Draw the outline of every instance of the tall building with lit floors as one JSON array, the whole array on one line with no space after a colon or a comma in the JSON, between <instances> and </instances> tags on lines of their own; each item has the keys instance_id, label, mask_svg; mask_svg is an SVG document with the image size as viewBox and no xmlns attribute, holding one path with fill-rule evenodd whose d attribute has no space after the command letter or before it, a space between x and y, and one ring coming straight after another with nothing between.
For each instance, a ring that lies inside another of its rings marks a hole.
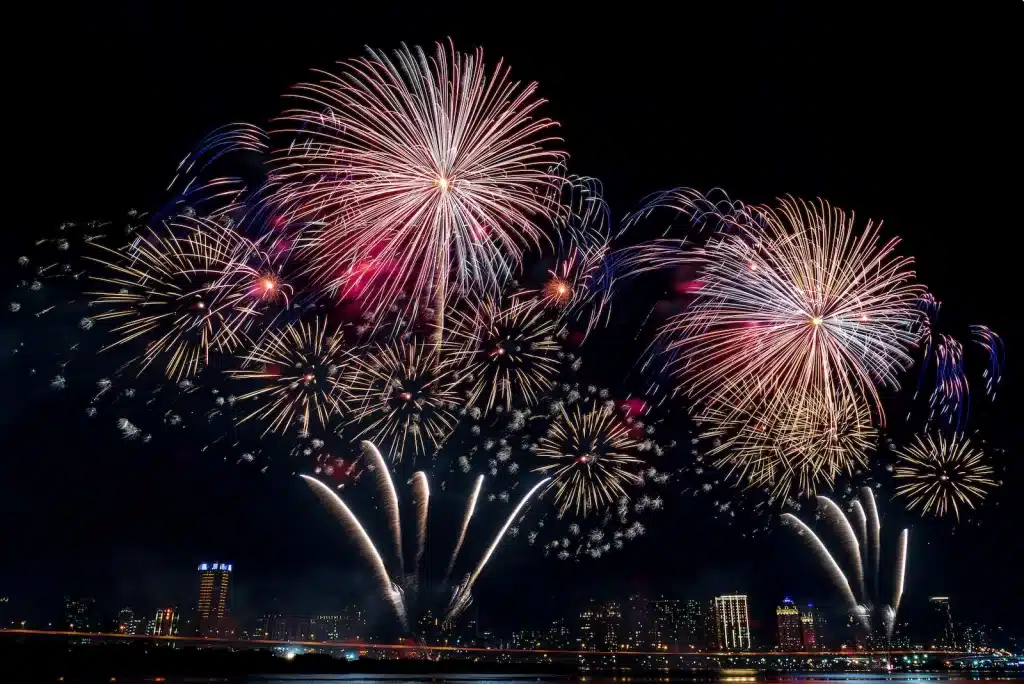
<instances>
[{"instance_id":1,"label":"tall building with lit floors","mask_svg":"<svg viewBox=\"0 0 1024 684\"><path fill-rule=\"evenodd\" d=\"M807 607L800 611L800 617L801 639L804 650L813 650L818 648L818 631L817 616L813 604L808 604Z\"/></svg>"},{"instance_id":2,"label":"tall building with lit floors","mask_svg":"<svg viewBox=\"0 0 1024 684\"><path fill-rule=\"evenodd\" d=\"M777 644L781 650L799 650L802 645L800 611L789 597L785 597L782 603L776 607Z\"/></svg>"},{"instance_id":3,"label":"tall building with lit floors","mask_svg":"<svg viewBox=\"0 0 1024 684\"><path fill-rule=\"evenodd\" d=\"M230 631L228 620L230 580L232 569L232 564L216 563L201 563L198 569L200 574L199 595L197 607L198 629L199 635L211 637L228 636Z\"/></svg>"},{"instance_id":4,"label":"tall building with lit floors","mask_svg":"<svg viewBox=\"0 0 1024 684\"><path fill-rule=\"evenodd\" d=\"M928 599L931 612L930 626L931 630L930 639L931 645L944 648L953 648L956 644L956 640L952 618L949 598L944 596L935 596Z\"/></svg>"},{"instance_id":5,"label":"tall building with lit floors","mask_svg":"<svg viewBox=\"0 0 1024 684\"><path fill-rule=\"evenodd\" d=\"M751 650L751 639L749 615L747 596L743 594L733 594L715 597L713 605L715 633L718 647L724 650Z\"/></svg>"}]
</instances>

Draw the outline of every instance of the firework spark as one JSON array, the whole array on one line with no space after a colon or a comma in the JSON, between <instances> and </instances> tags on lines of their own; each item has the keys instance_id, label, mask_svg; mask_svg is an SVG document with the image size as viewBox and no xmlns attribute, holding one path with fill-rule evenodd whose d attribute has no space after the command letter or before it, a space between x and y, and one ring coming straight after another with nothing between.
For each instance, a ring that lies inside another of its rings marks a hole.
<instances>
[{"instance_id":1,"label":"firework spark","mask_svg":"<svg viewBox=\"0 0 1024 684\"><path fill-rule=\"evenodd\" d=\"M359 435L385 447L393 461L401 461L409 449L414 456L426 455L428 446L436 452L449 437L457 424L456 412L461 398L457 391L452 360L441 350L418 342L396 343L365 350L356 358L348 388L354 406L350 423L361 427Z\"/></svg>"},{"instance_id":2,"label":"firework spark","mask_svg":"<svg viewBox=\"0 0 1024 684\"><path fill-rule=\"evenodd\" d=\"M895 489L895 496L906 498L908 511L920 507L922 515L944 516L951 510L959 522L962 505L974 509L987 495L989 490L999 484L992 478L995 470L982 450L974 448L965 436L958 434L949 439L940 434L936 438L929 434L923 439L919 436L904 450L898 452L898 459L894 471L894 477L902 482Z\"/></svg>"},{"instance_id":3,"label":"firework spark","mask_svg":"<svg viewBox=\"0 0 1024 684\"><path fill-rule=\"evenodd\" d=\"M117 323L112 330L120 338L105 349L137 340L145 342L140 372L159 358L166 357L165 372L168 378L178 380L195 375L209 364L211 350L231 352L245 341L228 322L243 314L232 304L235 292L221 281L225 271L231 264L241 239L231 230L207 219L182 217L159 228L150 228L121 250L115 250L93 243L105 253L104 258L86 257L101 266L108 273L90 277L111 289L85 293L96 297L94 304L114 307L94 316L91 320Z\"/></svg>"},{"instance_id":4,"label":"firework spark","mask_svg":"<svg viewBox=\"0 0 1024 684\"><path fill-rule=\"evenodd\" d=\"M485 414L498 406L511 411L514 397L520 399L528 406L533 406L552 385L561 349L557 336L560 329L557 321L546 315L542 306L530 301L517 301L504 308L494 301L488 300L480 304L468 306L468 311L453 311L451 335L455 349L452 353L453 361L459 366L458 381L467 383L468 403L482 407Z\"/></svg>"},{"instance_id":5,"label":"firework spark","mask_svg":"<svg viewBox=\"0 0 1024 684\"><path fill-rule=\"evenodd\" d=\"M297 423L302 433L308 433L312 419L316 418L322 428L326 428L332 418L339 416L345 411L343 374L351 360L351 353L345 348L341 327L329 332L327 322L317 318L311 323L300 322L288 325L279 331L268 331L253 350L247 353L244 359L246 365L259 367L226 371L234 379L259 381L262 387L238 396L238 401L259 400L262 404L239 422L255 419L269 421L264 433L277 431L284 432Z\"/></svg>"},{"instance_id":6,"label":"firework spark","mask_svg":"<svg viewBox=\"0 0 1024 684\"><path fill-rule=\"evenodd\" d=\"M718 235L699 253L703 261L702 286L692 306L670 320L659 332L668 351L682 350L678 363L670 371L682 377L684 390L703 403L730 406L738 410L761 411L771 422L794 394L820 397L827 411L837 413L865 399L885 422L876 384L896 387L898 373L911 363L907 349L919 340L917 301L922 289L913 283L912 259L894 256L897 240L878 245L878 227L869 222L863 231L855 232L853 217L822 203L783 199L778 210L756 209L759 220L738 226L735 233ZM759 388L753 395L743 389Z\"/></svg>"},{"instance_id":7,"label":"firework spark","mask_svg":"<svg viewBox=\"0 0 1024 684\"><path fill-rule=\"evenodd\" d=\"M417 471L412 478L412 490L414 502L416 508L417 524L416 551L414 559L414 572L418 574L426 542L430 492L426 474L422 471Z\"/></svg>"},{"instance_id":8,"label":"firework spark","mask_svg":"<svg viewBox=\"0 0 1024 684\"><path fill-rule=\"evenodd\" d=\"M561 415L553 422L549 431L540 441L535 456L549 462L533 470L549 475L552 479L547 489L554 489L554 504L561 518L571 508L575 514L584 517L624 497L628 498L626 487L639 485L643 480L637 471L643 471L645 462L632 454L641 445L630 437L628 428L610 411L598 407L582 414L577 406L571 412L561 411Z\"/></svg>"},{"instance_id":9,"label":"firework spark","mask_svg":"<svg viewBox=\"0 0 1024 684\"><path fill-rule=\"evenodd\" d=\"M484 475L478 475L472 492L467 502L460 529L454 548L445 573L445 582L448 581L465 539L469 524L474 514L481 489L484 479Z\"/></svg>"},{"instance_id":10,"label":"firework spark","mask_svg":"<svg viewBox=\"0 0 1024 684\"><path fill-rule=\"evenodd\" d=\"M279 157L277 203L290 210L292 220L317 221L325 227L310 242L313 254L310 270L317 278L337 286L343 295L357 296L368 310L382 313L396 303L401 292L411 295L405 302L413 308L432 300L440 316L450 295L495 295L520 262L526 245L539 244L543 234L540 227L557 208L544 201L548 188L559 181L550 171L564 155L546 147L557 140L546 133L556 123L534 115L542 101L535 97L536 83L522 87L508 80L508 69L500 62L489 76L481 52L462 54L438 44L433 58L419 48L401 48L391 58L372 49L367 57L344 63L342 76L324 73L319 83L300 85L293 94L298 106L284 113L285 129L298 137Z\"/></svg>"}]
</instances>

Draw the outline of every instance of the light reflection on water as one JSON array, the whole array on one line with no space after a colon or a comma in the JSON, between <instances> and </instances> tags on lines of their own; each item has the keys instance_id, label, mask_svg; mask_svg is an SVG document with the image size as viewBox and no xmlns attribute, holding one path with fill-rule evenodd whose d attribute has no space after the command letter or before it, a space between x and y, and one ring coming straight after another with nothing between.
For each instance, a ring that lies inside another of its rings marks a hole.
<instances>
[{"instance_id":1,"label":"light reflection on water","mask_svg":"<svg viewBox=\"0 0 1024 684\"><path fill-rule=\"evenodd\" d=\"M249 684L309 684L333 682L343 682L347 684L442 684L446 682L474 682L480 684L654 684L670 682L699 682L703 684L735 684L741 682L763 682L767 684L829 684L867 682L877 684L888 681L897 684L922 684L936 682L944 684L1002 684L1009 681L1022 681L1015 678L1002 678L980 675L976 676L960 673L908 673L904 674L864 673L822 673L810 675L774 676L763 678L755 676L730 676L686 678L682 677L528 677L513 675L438 674L426 676L345 674L331 675L279 675L263 677L251 677L243 681Z\"/></svg>"}]
</instances>

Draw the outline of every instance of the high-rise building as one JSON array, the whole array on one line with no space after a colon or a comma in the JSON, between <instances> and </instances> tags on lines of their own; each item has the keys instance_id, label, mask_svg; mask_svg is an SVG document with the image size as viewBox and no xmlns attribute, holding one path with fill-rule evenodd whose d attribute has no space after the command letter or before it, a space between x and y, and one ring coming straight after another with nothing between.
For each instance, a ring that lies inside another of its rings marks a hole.
<instances>
[{"instance_id":1,"label":"high-rise building","mask_svg":"<svg viewBox=\"0 0 1024 684\"><path fill-rule=\"evenodd\" d=\"M800 611L800 617L801 639L802 645L805 650L813 650L818 648L818 626L816 613L813 604L808 604L805 608Z\"/></svg>"},{"instance_id":2,"label":"high-rise building","mask_svg":"<svg viewBox=\"0 0 1024 684\"><path fill-rule=\"evenodd\" d=\"M626 647L630 650L643 650L649 646L650 638L650 625L649 602L642 596L634 594L627 600L625 637Z\"/></svg>"},{"instance_id":3,"label":"high-rise building","mask_svg":"<svg viewBox=\"0 0 1024 684\"><path fill-rule=\"evenodd\" d=\"M157 611L152 623L151 634L155 636L175 636L179 634L178 629L179 613L177 607L172 606L161 609Z\"/></svg>"},{"instance_id":4,"label":"high-rise building","mask_svg":"<svg viewBox=\"0 0 1024 684\"><path fill-rule=\"evenodd\" d=\"M229 607L229 593L232 564L216 563L211 564L205 563L200 564L198 569L200 576L199 595L197 608L198 630L200 635L214 637L226 635L229 630L227 619Z\"/></svg>"},{"instance_id":5,"label":"high-rise building","mask_svg":"<svg viewBox=\"0 0 1024 684\"><path fill-rule=\"evenodd\" d=\"M678 636L680 644L693 649L703 649L707 644L706 627L705 623L706 619L705 611L702 602L695 600L687 600L683 602L678 627Z\"/></svg>"},{"instance_id":6,"label":"high-rise building","mask_svg":"<svg viewBox=\"0 0 1024 684\"><path fill-rule=\"evenodd\" d=\"M801 620L800 611L789 597L785 597L782 602L776 608L777 638L777 645L783 650L797 650L802 646L801 631Z\"/></svg>"},{"instance_id":7,"label":"high-rise building","mask_svg":"<svg viewBox=\"0 0 1024 684\"><path fill-rule=\"evenodd\" d=\"M747 596L743 594L732 594L715 597L714 602L714 610L715 632L719 648L727 650L749 650L751 646L751 637Z\"/></svg>"},{"instance_id":8,"label":"high-rise building","mask_svg":"<svg viewBox=\"0 0 1024 684\"><path fill-rule=\"evenodd\" d=\"M680 604L679 600L662 598L651 602L651 645L656 650L668 650L677 648L680 641L679 625L680 621Z\"/></svg>"},{"instance_id":9,"label":"high-rise building","mask_svg":"<svg viewBox=\"0 0 1024 684\"><path fill-rule=\"evenodd\" d=\"M137 635L143 633L143 620L135 616L133 609L128 605L119 611L116 623L116 629L118 633L130 635Z\"/></svg>"},{"instance_id":10,"label":"high-rise building","mask_svg":"<svg viewBox=\"0 0 1024 684\"><path fill-rule=\"evenodd\" d=\"M585 608L581 611L579 619L579 628L577 641L579 649L586 650L596 650L597 623L599 619L599 607L594 599L590 599Z\"/></svg>"},{"instance_id":11,"label":"high-rise building","mask_svg":"<svg viewBox=\"0 0 1024 684\"><path fill-rule=\"evenodd\" d=\"M956 641L950 607L949 598L944 596L935 596L928 599L931 612L930 633L929 638L933 646L944 648L955 648Z\"/></svg>"},{"instance_id":12,"label":"high-rise building","mask_svg":"<svg viewBox=\"0 0 1024 684\"><path fill-rule=\"evenodd\" d=\"M63 627L69 631L86 632L99 631L95 612L95 600L92 598L72 599L66 596L64 602Z\"/></svg>"},{"instance_id":13,"label":"high-rise building","mask_svg":"<svg viewBox=\"0 0 1024 684\"><path fill-rule=\"evenodd\" d=\"M565 649L571 647L571 642L570 631L564 619L555 619L552 623L548 631L547 642L550 648L561 649Z\"/></svg>"},{"instance_id":14,"label":"high-rise building","mask_svg":"<svg viewBox=\"0 0 1024 684\"><path fill-rule=\"evenodd\" d=\"M597 645L600 650L619 650L625 648L623 616L619 604L613 601L608 601L601 605L598 616L596 634Z\"/></svg>"},{"instance_id":15,"label":"high-rise building","mask_svg":"<svg viewBox=\"0 0 1024 684\"><path fill-rule=\"evenodd\" d=\"M990 646L989 633L985 626L977 623L966 623L961 626L960 633L959 646L969 652L978 652Z\"/></svg>"}]
</instances>

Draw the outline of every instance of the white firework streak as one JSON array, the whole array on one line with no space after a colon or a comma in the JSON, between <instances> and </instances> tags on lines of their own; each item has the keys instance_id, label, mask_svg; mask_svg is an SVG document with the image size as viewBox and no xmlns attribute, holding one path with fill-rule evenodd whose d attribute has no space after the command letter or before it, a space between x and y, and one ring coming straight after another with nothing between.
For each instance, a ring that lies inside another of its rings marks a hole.
<instances>
[{"instance_id":1,"label":"white firework streak","mask_svg":"<svg viewBox=\"0 0 1024 684\"><path fill-rule=\"evenodd\" d=\"M305 475L300 475L327 506L334 510L350 533L358 537L360 550L372 567L383 594L391 604L399 620L405 629L408 629L408 621L402 591L391 578L381 557L370 537L357 518L344 502L332 489L315 478Z\"/></svg>"},{"instance_id":2,"label":"white firework streak","mask_svg":"<svg viewBox=\"0 0 1024 684\"><path fill-rule=\"evenodd\" d=\"M868 521L868 537L871 549L869 557L869 561L873 569L874 592L877 596L878 590L878 578L880 562L880 524L876 502L872 490L867 487L861 487L861 495L865 498L866 504L866 510Z\"/></svg>"},{"instance_id":3,"label":"white firework streak","mask_svg":"<svg viewBox=\"0 0 1024 684\"><path fill-rule=\"evenodd\" d=\"M472 587L480 573L487 563L509 528L522 509L536 491L550 479L546 477L531 488L522 498L508 517L505 523L492 542L490 546L474 570L463 584L456 588L450 602L445 622L449 622L461 613L470 603L472 599L471 594Z\"/></svg>"},{"instance_id":4,"label":"white firework streak","mask_svg":"<svg viewBox=\"0 0 1024 684\"><path fill-rule=\"evenodd\" d=\"M852 510L857 523L859 535L862 563L868 560L867 518L863 508L859 500L854 500L852 504Z\"/></svg>"},{"instance_id":5,"label":"white firework streak","mask_svg":"<svg viewBox=\"0 0 1024 684\"><path fill-rule=\"evenodd\" d=\"M414 572L418 575L426 540L430 492L426 474L422 471L418 471L412 475L412 490L417 513L417 547L414 562Z\"/></svg>"},{"instance_id":6,"label":"white firework streak","mask_svg":"<svg viewBox=\"0 0 1024 684\"><path fill-rule=\"evenodd\" d=\"M780 517L795 524L800 530L801 535L807 540L815 553L830 572L830 577L842 594L851 612L857 612L859 616L864 621L864 617L860 616L858 610L859 606L845 574L819 537L802 521L791 513L785 513Z\"/></svg>"},{"instance_id":7,"label":"white firework streak","mask_svg":"<svg viewBox=\"0 0 1024 684\"><path fill-rule=\"evenodd\" d=\"M481 473L478 477L471 495L468 500L459 535L446 571L443 582L447 583L455 564L457 558L465 539L470 521L474 513L483 482L484 477Z\"/></svg>"},{"instance_id":8,"label":"white firework streak","mask_svg":"<svg viewBox=\"0 0 1024 684\"><path fill-rule=\"evenodd\" d=\"M860 596L866 596L863 562L857 538L849 521L838 505L826 497L818 496L817 498L819 505L823 505L826 510L825 516L836 526L839 531L848 554L854 562L856 579Z\"/></svg>"},{"instance_id":9,"label":"white firework streak","mask_svg":"<svg viewBox=\"0 0 1024 684\"><path fill-rule=\"evenodd\" d=\"M894 589L892 604L893 616L897 613L901 601L904 588L909 534L908 529L904 529L900 534L897 561L895 570Z\"/></svg>"},{"instance_id":10,"label":"white firework streak","mask_svg":"<svg viewBox=\"0 0 1024 684\"><path fill-rule=\"evenodd\" d=\"M360 444L365 458L373 463L379 488L386 498L386 508L393 539L394 549L399 568L398 576L404 576L404 561L402 547L401 527L398 495L392 480L389 469L379 451L373 443L364 440Z\"/></svg>"}]
</instances>

